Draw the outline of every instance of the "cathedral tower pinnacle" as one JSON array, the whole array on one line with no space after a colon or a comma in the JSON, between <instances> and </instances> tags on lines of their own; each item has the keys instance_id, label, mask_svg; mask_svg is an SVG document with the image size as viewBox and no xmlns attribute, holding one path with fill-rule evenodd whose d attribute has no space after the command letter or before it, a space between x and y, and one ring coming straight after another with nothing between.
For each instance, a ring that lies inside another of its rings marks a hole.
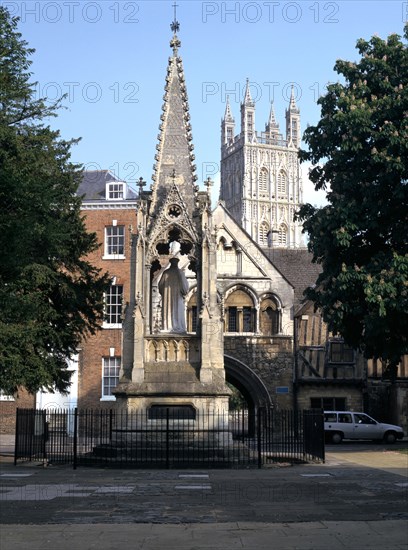
<instances>
[{"instance_id":1,"label":"cathedral tower pinnacle","mask_svg":"<svg viewBox=\"0 0 408 550\"><path fill-rule=\"evenodd\" d=\"M233 139L235 134L235 120L232 114L229 100L229 96L227 96L225 113L221 123L222 137L222 144L230 143Z\"/></svg>"},{"instance_id":2,"label":"cathedral tower pinnacle","mask_svg":"<svg viewBox=\"0 0 408 550\"><path fill-rule=\"evenodd\" d=\"M254 136L255 132L255 104L251 97L249 80L247 77L244 99L241 105L241 133L244 137L245 141L251 142Z\"/></svg>"},{"instance_id":3,"label":"cathedral tower pinnacle","mask_svg":"<svg viewBox=\"0 0 408 550\"><path fill-rule=\"evenodd\" d=\"M300 111L296 104L293 85L292 85L290 98L289 107L286 111L286 132L288 144L294 147L300 147Z\"/></svg>"},{"instance_id":4,"label":"cathedral tower pinnacle","mask_svg":"<svg viewBox=\"0 0 408 550\"><path fill-rule=\"evenodd\" d=\"M279 125L276 120L273 102L271 102L271 105L269 118L268 122L265 127L265 132L270 134L271 137L279 138Z\"/></svg>"}]
</instances>

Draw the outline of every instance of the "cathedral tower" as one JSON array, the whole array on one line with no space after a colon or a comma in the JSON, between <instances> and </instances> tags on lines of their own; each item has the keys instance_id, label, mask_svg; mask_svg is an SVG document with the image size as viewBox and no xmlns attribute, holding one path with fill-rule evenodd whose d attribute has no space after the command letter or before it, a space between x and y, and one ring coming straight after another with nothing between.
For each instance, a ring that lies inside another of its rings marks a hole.
<instances>
[{"instance_id":1,"label":"cathedral tower","mask_svg":"<svg viewBox=\"0 0 408 550\"><path fill-rule=\"evenodd\" d=\"M303 202L301 175L298 153L300 142L300 112L296 105L293 88L292 88L289 106L286 112L286 134L285 139L280 132L272 103L269 119L263 132L257 132L255 128L255 104L251 97L249 81L247 79L241 110L241 132L237 135L231 135L234 129L232 112L228 99L224 118L221 124L221 177L220 198L235 219L261 247L293 248L302 246L301 224L294 221L294 213Z\"/></svg>"}]
</instances>

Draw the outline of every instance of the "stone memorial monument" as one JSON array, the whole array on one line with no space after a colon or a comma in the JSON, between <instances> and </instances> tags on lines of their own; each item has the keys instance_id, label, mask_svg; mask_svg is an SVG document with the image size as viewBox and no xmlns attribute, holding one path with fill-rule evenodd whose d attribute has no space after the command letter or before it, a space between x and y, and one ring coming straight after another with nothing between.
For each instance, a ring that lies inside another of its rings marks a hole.
<instances>
[{"instance_id":1,"label":"stone memorial monument","mask_svg":"<svg viewBox=\"0 0 408 550\"><path fill-rule=\"evenodd\" d=\"M190 417L197 420L207 418L207 424L225 431L228 415L228 402L230 391L225 382L222 308L217 298L216 229L212 220L210 191L211 181L206 182L207 189L201 192L196 182L193 148L189 112L182 60L178 52L180 42L177 36L178 24L175 20L172 25L173 35L171 42L172 55L169 59L153 181L150 191L144 191L141 182L137 213L137 227L132 238L132 276L131 299L126 306L123 325L122 368L120 383L114 391L120 409L130 411L149 411L174 407L179 411L189 411ZM186 306L190 299L195 304L190 313L194 318L186 319Z\"/></svg>"}]
</instances>

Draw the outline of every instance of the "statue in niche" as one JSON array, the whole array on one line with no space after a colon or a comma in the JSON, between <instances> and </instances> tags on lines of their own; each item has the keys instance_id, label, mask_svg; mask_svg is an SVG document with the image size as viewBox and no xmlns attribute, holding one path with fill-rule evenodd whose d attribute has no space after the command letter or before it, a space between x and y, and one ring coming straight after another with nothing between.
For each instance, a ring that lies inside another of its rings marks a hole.
<instances>
[{"instance_id":1,"label":"statue in niche","mask_svg":"<svg viewBox=\"0 0 408 550\"><path fill-rule=\"evenodd\" d=\"M161 309L162 313L163 331L173 333L186 333L185 309L184 300L189 288L189 284L183 272L178 268L179 259L174 257L170 259L170 267L164 270L161 275L158 286L162 299Z\"/></svg>"}]
</instances>

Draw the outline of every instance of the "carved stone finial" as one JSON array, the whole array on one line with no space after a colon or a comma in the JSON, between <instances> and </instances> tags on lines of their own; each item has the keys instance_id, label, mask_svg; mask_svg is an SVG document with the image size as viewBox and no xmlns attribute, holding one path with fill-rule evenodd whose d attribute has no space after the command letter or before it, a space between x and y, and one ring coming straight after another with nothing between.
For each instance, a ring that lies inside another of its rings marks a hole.
<instances>
[{"instance_id":1,"label":"carved stone finial","mask_svg":"<svg viewBox=\"0 0 408 550\"><path fill-rule=\"evenodd\" d=\"M141 176L138 181L137 185L139 188L139 197L141 196L143 189L143 188L146 184L146 183Z\"/></svg>"},{"instance_id":2,"label":"carved stone finial","mask_svg":"<svg viewBox=\"0 0 408 550\"><path fill-rule=\"evenodd\" d=\"M173 50L173 53L176 58L178 54L178 49L181 45L181 41L178 39L177 35L174 35L172 40L170 42L170 46Z\"/></svg>"},{"instance_id":3,"label":"carved stone finial","mask_svg":"<svg viewBox=\"0 0 408 550\"><path fill-rule=\"evenodd\" d=\"M205 185L207 189L207 193L210 193L210 190L214 183L209 176L204 182L204 186Z\"/></svg>"}]
</instances>

